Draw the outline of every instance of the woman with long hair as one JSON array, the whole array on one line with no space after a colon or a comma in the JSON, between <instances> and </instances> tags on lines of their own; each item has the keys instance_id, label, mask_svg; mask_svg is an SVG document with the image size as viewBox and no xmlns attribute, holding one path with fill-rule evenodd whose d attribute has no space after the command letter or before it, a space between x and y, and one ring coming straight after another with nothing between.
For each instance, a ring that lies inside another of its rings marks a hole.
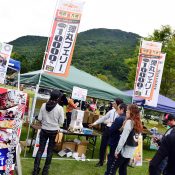
<instances>
[{"instance_id":1,"label":"woman with long hair","mask_svg":"<svg viewBox=\"0 0 175 175\"><path fill-rule=\"evenodd\" d=\"M117 147L115 153L115 158L113 162L112 161L111 166L105 173L105 175L115 175L118 168L119 168L119 175L127 175L127 166L130 160L133 156L135 149L138 145L138 137L139 135L142 131L142 123L140 117L140 112L138 106L134 104L129 104L131 105L128 105L126 113L126 119L121 129L123 130Z\"/></svg>"}]
</instances>

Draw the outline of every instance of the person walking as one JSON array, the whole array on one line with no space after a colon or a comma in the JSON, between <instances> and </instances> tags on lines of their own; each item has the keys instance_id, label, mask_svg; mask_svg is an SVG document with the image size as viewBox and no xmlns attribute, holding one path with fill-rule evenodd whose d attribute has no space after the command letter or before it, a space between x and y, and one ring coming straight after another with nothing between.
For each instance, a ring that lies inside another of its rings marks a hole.
<instances>
[{"instance_id":1,"label":"person walking","mask_svg":"<svg viewBox=\"0 0 175 175\"><path fill-rule=\"evenodd\" d=\"M150 175L161 175L159 174L163 173L163 175L175 175L175 168L174 164L175 160L175 148L174 150L175 144L175 116L171 114L168 114L164 120L170 128L167 130L161 140L161 141L156 139L157 143L159 144L159 148L157 152L151 161L150 160L149 171Z\"/></svg>"},{"instance_id":2,"label":"person walking","mask_svg":"<svg viewBox=\"0 0 175 175\"><path fill-rule=\"evenodd\" d=\"M52 158L54 145L55 145L55 138L61 125L63 124L64 120L64 112L62 107L58 104L60 99L62 95L60 91L56 90L53 90L50 95L50 98L48 102L43 104L41 108L39 113L38 120L41 121L41 129L39 143L39 148L35 158L34 164L34 168L32 174L33 175L38 175L40 170L40 161L46 145L48 138L49 140L47 151L47 156L45 162L44 169L43 167L42 175L48 175L48 173L50 166Z\"/></svg>"},{"instance_id":3,"label":"person walking","mask_svg":"<svg viewBox=\"0 0 175 175\"><path fill-rule=\"evenodd\" d=\"M99 161L96 165L96 167L98 167L103 166L104 160L104 158L106 154L107 145L109 144L109 140L110 136L109 128L110 128L112 124L118 116L119 116L117 112L118 106L119 104L123 103L123 100L119 98L116 98L114 103L113 104L113 109L112 109L107 113L106 114L106 115L98 119L98 120L91 124L89 124L89 127L93 127L95 125L102 123L106 123L106 125L104 131L103 131L101 140L99 156Z\"/></svg>"},{"instance_id":4,"label":"person walking","mask_svg":"<svg viewBox=\"0 0 175 175\"><path fill-rule=\"evenodd\" d=\"M140 112L138 106L134 104L131 104L127 106L126 119L123 126L123 131L120 138L119 142L115 151L115 158L105 173L105 175L115 175L118 168L119 168L119 175L127 175L127 166L130 160L131 157L132 159L135 150L138 145L138 137L139 135L142 131L142 125L140 117Z\"/></svg>"}]
</instances>

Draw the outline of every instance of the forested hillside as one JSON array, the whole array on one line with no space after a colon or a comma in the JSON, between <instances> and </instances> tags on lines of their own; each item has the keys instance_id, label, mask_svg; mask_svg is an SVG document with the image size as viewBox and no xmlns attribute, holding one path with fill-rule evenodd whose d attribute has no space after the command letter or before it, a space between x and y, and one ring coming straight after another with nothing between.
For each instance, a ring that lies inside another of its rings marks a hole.
<instances>
[{"instance_id":1,"label":"forested hillside","mask_svg":"<svg viewBox=\"0 0 175 175\"><path fill-rule=\"evenodd\" d=\"M128 33L120 30L102 29L94 29L79 33L77 39L75 47L74 52L72 63L74 66L91 74L96 76L101 79L115 86L120 89L126 89L126 83L128 75L128 68L124 61L128 58L132 58L134 54L135 48L138 43L140 36L136 34L132 33ZM22 72L26 72L41 69L42 62L47 41L47 37L33 36L25 36L17 39L9 43L14 46L13 51L12 58L22 61Z\"/></svg>"}]
</instances>

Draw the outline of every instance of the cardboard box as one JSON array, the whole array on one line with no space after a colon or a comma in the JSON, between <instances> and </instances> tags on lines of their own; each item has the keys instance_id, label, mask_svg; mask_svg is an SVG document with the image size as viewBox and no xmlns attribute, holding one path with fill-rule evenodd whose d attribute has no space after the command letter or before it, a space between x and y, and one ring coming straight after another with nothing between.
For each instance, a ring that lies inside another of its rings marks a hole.
<instances>
[{"instance_id":1,"label":"cardboard box","mask_svg":"<svg viewBox=\"0 0 175 175\"><path fill-rule=\"evenodd\" d=\"M92 113L91 112L88 119L88 123L93 123L94 119L94 114Z\"/></svg>"},{"instance_id":2,"label":"cardboard box","mask_svg":"<svg viewBox=\"0 0 175 175\"><path fill-rule=\"evenodd\" d=\"M89 111L85 111L84 114L83 123L88 123L89 115L90 117L90 112Z\"/></svg>"},{"instance_id":3,"label":"cardboard box","mask_svg":"<svg viewBox=\"0 0 175 175\"><path fill-rule=\"evenodd\" d=\"M54 151L60 151L62 148L62 143L56 143L54 147Z\"/></svg>"},{"instance_id":4,"label":"cardboard box","mask_svg":"<svg viewBox=\"0 0 175 175\"><path fill-rule=\"evenodd\" d=\"M97 114L94 114L93 119L94 121L92 122L94 122L100 118L101 117ZM101 126L100 124L93 126L95 129L100 130Z\"/></svg>"},{"instance_id":5,"label":"cardboard box","mask_svg":"<svg viewBox=\"0 0 175 175\"><path fill-rule=\"evenodd\" d=\"M89 142L87 141L82 141L81 143L77 145L76 152L78 152L78 155L81 156L82 156L82 154L86 155L87 147L87 146Z\"/></svg>"},{"instance_id":6,"label":"cardboard box","mask_svg":"<svg viewBox=\"0 0 175 175\"><path fill-rule=\"evenodd\" d=\"M26 141L20 141L21 150L23 150L21 151L25 150L26 145L27 147Z\"/></svg>"},{"instance_id":7,"label":"cardboard box","mask_svg":"<svg viewBox=\"0 0 175 175\"><path fill-rule=\"evenodd\" d=\"M76 150L76 143L72 142L63 142L62 146L62 150L66 148L71 150L74 151Z\"/></svg>"}]
</instances>

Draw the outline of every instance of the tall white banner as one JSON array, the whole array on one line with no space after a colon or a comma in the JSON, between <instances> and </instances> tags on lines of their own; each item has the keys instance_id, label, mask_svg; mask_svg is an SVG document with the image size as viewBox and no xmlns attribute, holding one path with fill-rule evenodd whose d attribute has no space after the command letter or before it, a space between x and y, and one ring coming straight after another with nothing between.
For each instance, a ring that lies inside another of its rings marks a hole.
<instances>
[{"instance_id":1,"label":"tall white banner","mask_svg":"<svg viewBox=\"0 0 175 175\"><path fill-rule=\"evenodd\" d=\"M158 66L158 61L160 60L153 56L150 57L145 55L140 55L139 58L138 73L136 77L135 88L134 95L146 99L151 99L153 94L155 82L156 82L156 74Z\"/></svg>"},{"instance_id":2,"label":"tall white banner","mask_svg":"<svg viewBox=\"0 0 175 175\"><path fill-rule=\"evenodd\" d=\"M145 101L145 105L156 107L157 107L159 93L162 77L164 65L166 54L161 54L160 58L158 62L158 68L156 74L156 82L154 87L153 98L151 100L147 100Z\"/></svg>"},{"instance_id":3,"label":"tall white banner","mask_svg":"<svg viewBox=\"0 0 175 175\"><path fill-rule=\"evenodd\" d=\"M4 82L6 75L8 65L9 61L13 46L5 43L0 42L0 84L4 84Z\"/></svg>"},{"instance_id":4,"label":"tall white banner","mask_svg":"<svg viewBox=\"0 0 175 175\"><path fill-rule=\"evenodd\" d=\"M154 87L156 83L156 76L158 69L158 65L161 53L161 51L162 43L158 42L146 41L143 40L141 44L141 45L138 62L136 74L136 76L134 88L134 96L135 96L148 100L152 100L154 91Z\"/></svg>"},{"instance_id":5,"label":"tall white banner","mask_svg":"<svg viewBox=\"0 0 175 175\"><path fill-rule=\"evenodd\" d=\"M51 34L50 39L48 46L47 54L45 60L44 71L61 76L67 76L69 72L69 69L71 62L74 48L77 34L81 17L82 9L84 4L85 3L81 1L81 2L69 0L60 0L59 6L57 9Z\"/></svg>"}]
</instances>

